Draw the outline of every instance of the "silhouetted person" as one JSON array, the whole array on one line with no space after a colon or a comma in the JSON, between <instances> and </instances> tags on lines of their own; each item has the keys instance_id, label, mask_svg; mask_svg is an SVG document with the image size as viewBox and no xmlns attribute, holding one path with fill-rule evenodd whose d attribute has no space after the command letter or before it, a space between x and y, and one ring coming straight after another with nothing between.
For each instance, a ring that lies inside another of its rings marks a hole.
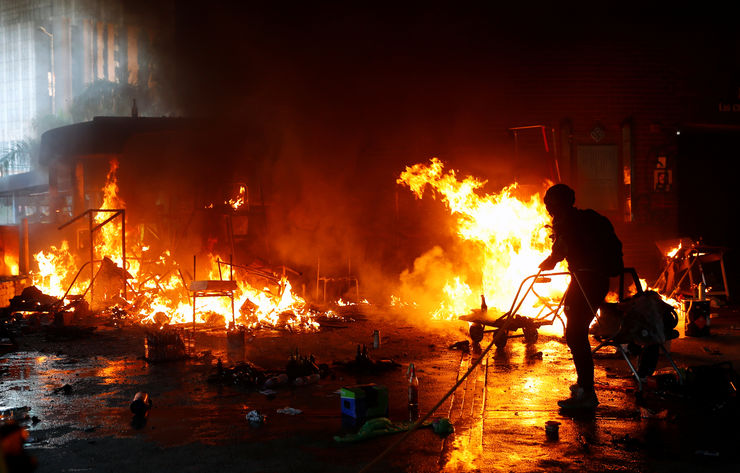
<instances>
[{"instance_id":1,"label":"silhouetted person","mask_svg":"<svg viewBox=\"0 0 740 473\"><path fill-rule=\"evenodd\" d=\"M574 275L564 297L564 308L567 319L565 331L565 337L572 354L578 380L576 385L571 386L571 397L557 402L561 408L594 408L599 404L594 388L594 366L588 337L590 324L594 317L594 313L603 302L609 288L609 277L619 275L623 270L621 243L615 233L612 225L607 218L590 209L584 210L574 207L576 193L565 184L556 184L547 190L544 200L548 213L552 216L553 244L551 255L540 264L540 269L547 271L553 269L557 263L565 259L570 272Z\"/></svg>"}]
</instances>

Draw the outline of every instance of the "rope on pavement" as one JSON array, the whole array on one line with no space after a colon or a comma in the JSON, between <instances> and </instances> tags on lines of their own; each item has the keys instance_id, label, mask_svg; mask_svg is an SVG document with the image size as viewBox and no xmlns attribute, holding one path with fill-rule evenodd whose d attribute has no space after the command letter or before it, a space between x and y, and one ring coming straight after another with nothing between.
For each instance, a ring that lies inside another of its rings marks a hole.
<instances>
[{"instance_id":1,"label":"rope on pavement","mask_svg":"<svg viewBox=\"0 0 740 473\"><path fill-rule=\"evenodd\" d=\"M489 344L464 374L446 394L421 418L412 424L407 431L402 434L397 440L392 443L376 457L361 469L358 473L366 473L389 453L403 442L447 400L482 361L493 346L499 342L502 337L508 336L507 330L515 313L520 309L525 297L522 297L515 309L516 298L512 303L512 308L507 314L503 323ZM525 293L527 294L537 280L541 272L541 269L532 280L529 287Z\"/></svg>"}]
</instances>

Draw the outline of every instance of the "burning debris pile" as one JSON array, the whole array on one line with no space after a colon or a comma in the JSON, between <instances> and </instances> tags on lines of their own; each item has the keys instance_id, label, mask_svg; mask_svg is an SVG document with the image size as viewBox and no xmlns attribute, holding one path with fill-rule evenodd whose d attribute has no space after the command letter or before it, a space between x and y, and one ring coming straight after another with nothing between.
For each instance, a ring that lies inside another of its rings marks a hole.
<instances>
[{"instance_id":1,"label":"burning debris pile","mask_svg":"<svg viewBox=\"0 0 740 473\"><path fill-rule=\"evenodd\" d=\"M318 330L317 316L330 317L335 314L320 312L294 293L290 282L283 271L263 266L233 264L214 254L208 255L208 274L205 280L197 281L194 275L183 269L167 248L158 252L153 244L143 236L157 233L143 225L126 227L125 203L118 196L117 174L118 164L113 160L107 176L101 209L92 209L72 220L68 225L86 215L90 218L90 259L86 261L72 251L67 241L33 255L39 269L31 274L34 286L11 305L10 311L47 311L51 312L92 310L96 315L106 314L120 323L133 323L158 327L188 323L224 327L229 324L255 329L268 327L295 331ZM235 209L243 205L245 200L245 188L240 188L238 195L228 201L229 207ZM198 287L198 283L231 284L228 289L212 290ZM222 273L223 268L228 269L229 279L225 280Z\"/></svg>"}]
</instances>

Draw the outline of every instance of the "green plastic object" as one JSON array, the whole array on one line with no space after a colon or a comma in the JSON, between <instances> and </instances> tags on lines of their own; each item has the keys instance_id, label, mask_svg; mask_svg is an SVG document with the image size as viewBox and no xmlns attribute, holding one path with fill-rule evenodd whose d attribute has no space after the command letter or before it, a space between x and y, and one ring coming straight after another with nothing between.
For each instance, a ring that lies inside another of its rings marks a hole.
<instances>
[{"instance_id":1,"label":"green plastic object","mask_svg":"<svg viewBox=\"0 0 740 473\"><path fill-rule=\"evenodd\" d=\"M432 422L433 431L437 434L443 436L449 435L454 432L454 427L451 422L449 418L439 418Z\"/></svg>"},{"instance_id":2,"label":"green plastic object","mask_svg":"<svg viewBox=\"0 0 740 473\"><path fill-rule=\"evenodd\" d=\"M359 420L383 417L388 416L388 390L386 386L371 384L366 384L347 387L342 387L340 391L341 405L341 410L342 414Z\"/></svg>"},{"instance_id":3,"label":"green plastic object","mask_svg":"<svg viewBox=\"0 0 740 473\"><path fill-rule=\"evenodd\" d=\"M385 435L393 434L409 430L414 423L410 422L406 422L394 423L389 419L385 417L378 417L365 422L357 433L340 436L334 436L335 442L342 443L349 443L361 441ZM448 418L441 418L431 422L428 421L421 424L419 428L432 428L436 434L444 436L454 432L454 427Z\"/></svg>"}]
</instances>

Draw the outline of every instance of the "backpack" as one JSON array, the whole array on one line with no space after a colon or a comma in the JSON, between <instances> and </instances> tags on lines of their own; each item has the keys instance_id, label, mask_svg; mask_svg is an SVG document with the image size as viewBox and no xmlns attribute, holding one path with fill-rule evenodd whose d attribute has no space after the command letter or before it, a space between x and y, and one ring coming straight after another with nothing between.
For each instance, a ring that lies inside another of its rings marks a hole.
<instances>
[{"instance_id":1,"label":"backpack","mask_svg":"<svg viewBox=\"0 0 740 473\"><path fill-rule=\"evenodd\" d=\"M584 213L590 221L589 229L594 232L593 241L595 246L593 255L597 268L610 277L615 277L621 275L624 270L622 244L615 232L612 224L607 218L592 210L586 210Z\"/></svg>"}]
</instances>

